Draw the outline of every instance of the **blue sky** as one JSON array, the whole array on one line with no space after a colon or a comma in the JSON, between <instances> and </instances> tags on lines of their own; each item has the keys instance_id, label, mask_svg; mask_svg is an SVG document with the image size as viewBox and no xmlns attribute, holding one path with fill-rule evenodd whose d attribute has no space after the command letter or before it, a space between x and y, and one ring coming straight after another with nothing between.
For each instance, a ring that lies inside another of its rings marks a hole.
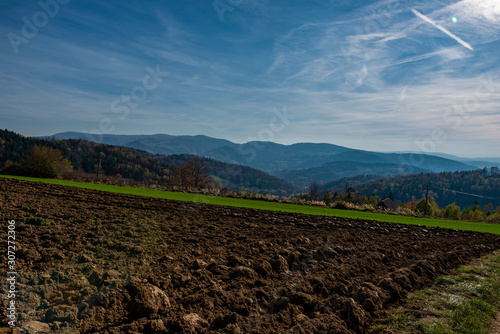
<instances>
[{"instance_id":1,"label":"blue sky","mask_svg":"<svg viewBox=\"0 0 500 334\"><path fill-rule=\"evenodd\" d=\"M178 135L202 134L234 141L267 140L288 144L299 142L324 142L367 150L443 152L467 157L500 156L500 2L496 0L428 1L384 1L336 0L287 1L245 0L124 1L63 0L21 1L3 1L0 8L0 127L33 136L68 131L122 134L145 134L164 133Z\"/></svg>"}]
</instances>

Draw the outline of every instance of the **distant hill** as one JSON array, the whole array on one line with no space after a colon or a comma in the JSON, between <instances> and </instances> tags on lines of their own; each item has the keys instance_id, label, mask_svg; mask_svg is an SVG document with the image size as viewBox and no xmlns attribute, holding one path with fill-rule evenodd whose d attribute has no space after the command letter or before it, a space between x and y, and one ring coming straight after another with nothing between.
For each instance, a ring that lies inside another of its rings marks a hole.
<instances>
[{"instance_id":1,"label":"distant hill","mask_svg":"<svg viewBox=\"0 0 500 334\"><path fill-rule=\"evenodd\" d=\"M75 139L80 139L93 142L111 145L124 146L128 146L127 144L130 142L141 139L145 137L144 135L119 135L101 134L103 135L85 133L75 132L65 132L50 136L43 136L38 138L43 139L52 139L52 138L60 140ZM165 140L173 136L169 135L160 134L158 135L151 135L147 137L156 138L159 140Z\"/></svg>"},{"instance_id":2,"label":"distant hill","mask_svg":"<svg viewBox=\"0 0 500 334\"><path fill-rule=\"evenodd\" d=\"M283 179L294 183L298 185L306 186L312 182L324 182L362 175L371 175L377 178L403 174L408 174L426 172L430 171L405 165L392 164L386 163L367 163L347 161L328 162L322 166L296 170L288 170L280 172L277 176Z\"/></svg>"},{"instance_id":3,"label":"distant hill","mask_svg":"<svg viewBox=\"0 0 500 334\"><path fill-rule=\"evenodd\" d=\"M124 146L143 150L151 153L168 155L181 154L187 154L203 156L208 152L223 146L234 145L238 145L226 140L213 138L201 135L195 136L174 136L165 134L143 135L116 135L106 134L98 135L75 132L65 132L49 136L41 137L48 139L52 138L59 139L81 139L106 144Z\"/></svg>"},{"instance_id":4,"label":"distant hill","mask_svg":"<svg viewBox=\"0 0 500 334\"><path fill-rule=\"evenodd\" d=\"M50 139L30 138L5 130L0 130L0 171L8 160L18 164L34 145L42 145L59 149L67 159L71 162L73 166L87 173L96 174L100 156L101 158L101 169L107 175L113 176L118 174L124 178L154 184L168 183L173 172L173 167L189 161L194 155L160 155L129 147L115 146L124 143L127 139L122 136L107 135L103 137L109 142L115 143L115 145L102 144L80 139L66 139L60 140ZM249 167L221 162L208 158L203 158L209 173L216 180L225 187L239 189L249 188L256 191L272 193L289 194L294 192L295 187L290 183L261 171ZM57 138L80 137L86 136L75 133L65 133ZM157 140L166 139L169 135L158 135ZM142 140L141 136L133 136L135 140Z\"/></svg>"},{"instance_id":5,"label":"distant hill","mask_svg":"<svg viewBox=\"0 0 500 334\"><path fill-rule=\"evenodd\" d=\"M360 172L374 170L381 174L381 166L369 166L365 164L386 164L389 169L388 174L400 172L405 174L426 171L434 172L472 170L478 167L438 156L413 153L382 153L365 151L329 144L302 143L290 145L285 145L268 142L251 142L243 144L237 144L226 140L213 138L205 136L174 136L157 134L157 135L130 136L124 135L109 135L95 136L94 139L108 144L117 144L159 154L193 154L229 163L239 164L261 170L273 175L285 175L290 182L301 184L306 182L301 173L292 171L317 167L324 168L321 172L317 171L318 179L308 178L308 180L320 181L327 178L328 172L332 175L329 180L333 180L341 175L346 176L344 168L347 164L338 164L339 169L335 171L334 166L327 163L337 162L358 163L354 169ZM52 137L64 139L71 137L92 139L86 134L72 132L57 134ZM400 165L409 166L401 168L395 167ZM297 179L290 177L293 173Z\"/></svg>"},{"instance_id":6,"label":"distant hill","mask_svg":"<svg viewBox=\"0 0 500 334\"><path fill-rule=\"evenodd\" d=\"M324 144L302 143L290 145L284 145L268 142L250 142L243 144L238 144L235 146L225 146L207 153L207 156L222 161L231 161L235 162L265 171L274 175L278 175L282 170L291 169L307 168L319 166L331 161L337 154L351 150L347 148L330 144Z\"/></svg>"},{"instance_id":7,"label":"distant hill","mask_svg":"<svg viewBox=\"0 0 500 334\"><path fill-rule=\"evenodd\" d=\"M400 154L390 153L380 153L355 150L347 152L344 152L336 156L334 161L351 161L374 164L393 164L410 166L416 168L413 173L417 173L421 170L425 170L433 172L452 171L471 170L475 169L475 167L453 160L430 155L405 153Z\"/></svg>"},{"instance_id":8,"label":"distant hill","mask_svg":"<svg viewBox=\"0 0 500 334\"><path fill-rule=\"evenodd\" d=\"M455 203L462 208L470 207L477 201L482 207L490 203L495 207L500 206L500 173L497 168L487 169L483 169L470 171L431 173L423 173L411 175L400 175L387 178L377 178L373 175L361 177L346 178L321 185L321 189L325 190L329 189L333 192L337 192L341 193L345 192L345 182L358 193L368 196L373 194L379 197L386 197L391 191L396 201L405 203L411 200L413 195L418 201L425 196L427 183L429 185L430 195L433 196L438 204L443 207L451 203Z\"/></svg>"},{"instance_id":9,"label":"distant hill","mask_svg":"<svg viewBox=\"0 0 500 334\"><path fill-rule=\"evenodd\" d=\"M200 135L198 136L170 136L170 138L162 138L161 135L155 135L155 137L138 139L134 141L129 142L126 146L143 150L154 153L167 155L182 154L188 154L202 156L206 156L206 153L225 145L235 145L229 141L218 139Z\"/></svg>"},{"instance_id":10,"label":"distant hill","mask_svg":"<svg viewBox=\"0 0 500 334\"><path fill-rule=\"evenodd\" d=\"M473 166L479 169L486 167L488 168L498 166L500 165L500 157L492 157L470 158L465 158L452 155L438 152L428 153L427 154L461 162L468 165ZM418 154L422 152L392 152L398 154Z\"/></svg>"},{"instance_id":11,"label":"distant hill","mask_svg":"<svg viewBox=\"0 0 500 334\"><path fill-rule=\"evenodd\" d=\"M357 190L356 186L365 184L371 181L380 180L387 179L378 175L368 174L364 175L360 175L349 177L345 177L332 181L326 183L322 183L319 185L321 191L331 190L339 192L344 192L346 185L353 188L353 189ZM381 197L386 197L382 195Z\"/></svg>"}]
</instances>

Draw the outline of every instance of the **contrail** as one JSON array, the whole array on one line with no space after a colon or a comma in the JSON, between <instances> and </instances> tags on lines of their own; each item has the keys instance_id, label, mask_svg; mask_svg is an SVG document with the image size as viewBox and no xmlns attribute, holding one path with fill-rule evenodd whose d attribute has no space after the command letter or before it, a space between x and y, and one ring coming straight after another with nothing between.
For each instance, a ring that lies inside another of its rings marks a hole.
<instances>
[{"instance_id":1,"label":"contrail","mask_svg":"<svg viewBox=\"0 0 500 334\"><path fill-rule=\"evenodd\" d=\"M473 51L474 50L472 46L468 43L464 41L460 38L452 33L448 30L442 26L436 23L426 16L414 9L412 9L412 12L418 17L429 23L437 28L446 34L454 39L459 43L468 49Z\"/></svg>"}]
</instances>

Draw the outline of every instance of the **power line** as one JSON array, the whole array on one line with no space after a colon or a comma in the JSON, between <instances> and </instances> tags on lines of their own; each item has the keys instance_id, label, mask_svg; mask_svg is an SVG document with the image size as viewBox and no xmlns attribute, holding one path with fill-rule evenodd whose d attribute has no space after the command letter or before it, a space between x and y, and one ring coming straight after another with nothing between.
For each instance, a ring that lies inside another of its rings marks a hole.
<instances>
[{"instance_id":1,"label":"power line","mask_svg":"<svg viewBox=\"0 0 500 334\"><path fill-rule=\"evenodd\" d=\"M433 186L433 188L456 193L466 195L482 198L498 200L500 200L500 198L497 198L485 196L474 194L459 191L443 188Z\"/></svg>"}]
</instances>

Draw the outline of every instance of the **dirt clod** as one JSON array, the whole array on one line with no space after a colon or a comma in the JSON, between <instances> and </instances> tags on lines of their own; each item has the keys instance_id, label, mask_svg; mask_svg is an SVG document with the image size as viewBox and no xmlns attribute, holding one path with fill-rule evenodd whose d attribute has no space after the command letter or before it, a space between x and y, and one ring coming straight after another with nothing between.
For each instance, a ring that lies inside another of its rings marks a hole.
<instances>
[{"instance_id":1,"label":"dirt clod","mask_svg":"<svg viewBox=\"0 0 500 334\"><path fill-rule=\"evenodd\" d=\"M129 284L126 288L130 295L130 300L127 307L132 316L138 318L147 316L151 314L155 314L160 310L166 310L171 307L169 298L161 289L156 286L146 283L134 282Z\"/></svg>"}]
</instances>

